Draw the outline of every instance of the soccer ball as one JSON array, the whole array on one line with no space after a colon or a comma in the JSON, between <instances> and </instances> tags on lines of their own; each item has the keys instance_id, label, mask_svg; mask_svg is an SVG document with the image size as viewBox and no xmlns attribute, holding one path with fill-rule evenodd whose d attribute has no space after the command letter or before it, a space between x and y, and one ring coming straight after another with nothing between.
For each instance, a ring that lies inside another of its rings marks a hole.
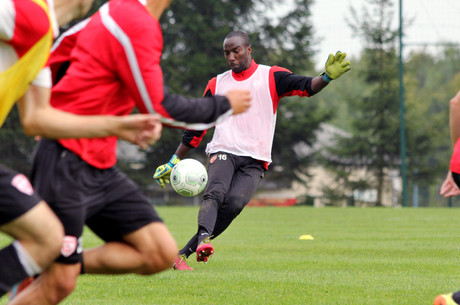
<instances>
[{"instance_id":1,"label":"soccer ball","mask_svg":"<svg viewBox=\"0 0 460 305\"><path fill-rule=\"evenodd\" d=\"M179 194L186 197L192 197L197 195L203 191L207 184L208 177L207 172L203 164L198 161L194 159L184 159L177 163L174 167L171 172L170 178L170 182L174 190Z\"/></svg>"}]
</instances>

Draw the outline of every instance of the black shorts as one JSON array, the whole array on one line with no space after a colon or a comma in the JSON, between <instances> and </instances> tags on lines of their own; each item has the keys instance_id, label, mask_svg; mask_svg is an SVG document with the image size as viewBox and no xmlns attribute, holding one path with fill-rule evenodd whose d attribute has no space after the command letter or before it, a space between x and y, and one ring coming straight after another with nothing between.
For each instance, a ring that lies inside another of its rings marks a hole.
<instances>
[{"instance_id":1,"label":"black shorts","mask_svg":"<svg viewBox=\"0 0 460 305\"><path fill-rule=\"evenodd\" d=\"M66 235L59 262L72 264L81 260L82 250L82 238L83 228L85 224L104 241L122 241L122 237L139 229L150 223L162 221L152 205L136 184L116 168L100 169L93 167L72 152L66 149L57 142L44 139L38 144L34 158L32 173L32 182L37 191L48 203L63 223Z\"/></svg>"},{"instance_id":2,"label":"black shorts","mask_svg":"<svg viewBox=\"0 0 460 305\"><path fill-rule=\"evenodd\" d=\"M458 173L456 173L452 172L452 175L453 179L457 186L458 187L460 188L460 174Z\"/></svg>"},{"instance_id":3,"label":"black shorts","mask_svg":"<svg viewBox=\"0 0 460 305\"><path fill-rule=\"evenodd\" d=\"M204 200L209 199L215 200L221 208L226 205L232 205L226 208L242 210L254 195L260 182L264 178L265 169L262 162L247 156L240 156L225 152L218 152L210 155L210 160L208 168L208 184L205 191Z\"/></svg>"},{"instance_id":4,"label":"black shorts","mask_svg":"<svg viewBox=\"0 0 460 305\"><path fill-rule=\"evenodd\" d=\"M28 179L22 174L13 171L4 166L0 165L0 225L6 224L24 214L31 209L41 201L39 197L34 191Z\"/></svg>"}]
</instances>

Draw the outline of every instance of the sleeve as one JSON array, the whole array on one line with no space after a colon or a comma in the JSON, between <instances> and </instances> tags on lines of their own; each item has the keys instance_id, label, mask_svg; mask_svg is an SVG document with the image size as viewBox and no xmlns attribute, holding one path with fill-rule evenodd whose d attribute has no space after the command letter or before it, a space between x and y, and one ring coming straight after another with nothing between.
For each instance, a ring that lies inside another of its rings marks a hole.
<instances>
[{"instance_id":1,"label":"sleeve","mask_svg":"<svg viewBox=\"0 0 460 305\"><path fill-rule=\"evenodd\" d=\"M46 88L51 88L52 84L51 79L51 71L49 67L46 66L40 70L36 77L32 82L33 85Z\"/></svg>"},{"instance_id":2,"label":"sleeve","mask_svg":"<svg viewBox=\"0 0 460 305\"><path fill-rule=\"evenodd\" d=\"M121 41L126 57L126 65L120 69L120 75L124 80L136 103L137 108L144 113L159 113L162 117L162 122L168 126L198 130L206 129L213 126L219 121L231 115L233 111L227 98L222 96L215 96L204 98L190 98L174 94L171 94L164 89L163 76L160 64L160 59L162 51L162 39L161 30L157 22L153 28L151 22L140 25L137 21L129 35L131 39L128 43ZM130 42L133 48L128 47Z\"/></svg>"},{"instance_id":3,"label":"sleeve","mask_svg":"<svg viewBox=\"0 0 460 305\"><path fill-rule=\"evenodd\" d=\"M270 70L270 87L273 100L278 100L285 96L303 96L310 97L316 93L311 89L311 85L312 77L302 76L297 75L286 69L278 66L273 66Z\"/></svg>"},{"instance_id":4,"label":"sleeve","mask_svg":"<svg viewBox=\"0 0 460 305\"><path fill-rule=\"evenodd\" d=\"M185 130L182 139L182 143L187 146L193 148L195 148L199 146L203 138L207 132L207 130L198 131L190 130ZM211 97L215 94L216 82L217 78L215 77L209 81L205 90L204 97Z\"/></svg>"}]
</instances>

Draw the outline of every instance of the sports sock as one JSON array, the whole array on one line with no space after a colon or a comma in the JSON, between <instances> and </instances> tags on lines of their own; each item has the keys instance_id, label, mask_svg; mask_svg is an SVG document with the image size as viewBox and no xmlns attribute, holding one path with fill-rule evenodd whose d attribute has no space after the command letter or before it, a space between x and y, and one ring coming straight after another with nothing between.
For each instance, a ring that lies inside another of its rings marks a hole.
<instances>
[{"instance_id":1,"label":"sports sock","mask_svg":"<svg viewBox=\"0 0 460 305\"><path fill-rule=\"evenodd\" d=\"M188 258L191 254L195 252L198 244L197 242L198 238L196 233L183 248L179 251L179 255L184 255Z\"/></svg>"},{"instance_id":2,"label":"sports sock","mask_svg":"<svg viewBox=\"0 0 460 305\"><path fill-rule=\"evenodd\" d=\"M207 199L202 202L198 216L198 245L206 238L211 236L213 232L215 227L218 214L218 205L216 201L211 199Z\"/></svg>"},{"instance_id":3,"label":"sports sock","mask_svg":"<svg viewBox=\"0 0 460 305\"><path fill-rule=\"evenodd\" d=\"M458 292L453 293L452 299L458 304L460 304L460 291L456 291Z\"/></svg>"},{"instance_id":4,"label":"sports sock","mask_svg":"<svg viewBox=\"0 0 460 305\"><path fill-rule=\"evenodd\" d=\"M201 229L198 232L198 241L197 245L199 245L206 239L210 237L210 235L207 231L207 230L203 228L199 228Z\"/></svg>"},{"instance_id":5,"label":"sports sock","mask_svg":"<svg viewBox=\"0 0 460 305\"><path fill-rule=\"evenodd\" d=\"M22 250L17 251L18 246L13 243L0 251L0 296L1 296L8 292L15 284L20 282L24 279L35 274L29 274L33 268L29 268L27 262L27 258L19 257L23 254L17 253ZM21 261L25 261L26 268L23 265ZM29 269L27 272L25 268Z\"/></svg>"}]
</instances>

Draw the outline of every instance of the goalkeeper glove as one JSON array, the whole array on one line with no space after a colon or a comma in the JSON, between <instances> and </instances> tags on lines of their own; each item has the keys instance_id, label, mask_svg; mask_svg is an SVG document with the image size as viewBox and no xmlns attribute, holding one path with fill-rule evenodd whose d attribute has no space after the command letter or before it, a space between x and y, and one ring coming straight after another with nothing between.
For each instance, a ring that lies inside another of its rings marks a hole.
<instances>
[{"instance_id":1,"label":"goalkeeper glove","mask_svg":"<svg viewBox=\"0 0 460 305\"><path fill-rule=\"evenodd\" d=\"M174 154L168 163L158 166L154 173L153 177L157 183L158 184L164 189L165 187L165 183L170 183L170 177L171 171L176 164L180 161L179 157L175 154Z\"/></svg>"},{"instance_id":2,"label":"goalkeeper glove","mask_svg":"<svg viewBox=\"0 0 460 305\"><path fill-rule=\"evenodd\" d=\"M343 53L339 51L334 55L333 54L329 54L328 58L325 65L325 72L322 73L323 79L324 81L329 82L334 79L336 79L346 72L350 70L351 68L351 64L348 60L344 62L345 56L346 58L346 53Z\"/></svg>"}]
</instances>

